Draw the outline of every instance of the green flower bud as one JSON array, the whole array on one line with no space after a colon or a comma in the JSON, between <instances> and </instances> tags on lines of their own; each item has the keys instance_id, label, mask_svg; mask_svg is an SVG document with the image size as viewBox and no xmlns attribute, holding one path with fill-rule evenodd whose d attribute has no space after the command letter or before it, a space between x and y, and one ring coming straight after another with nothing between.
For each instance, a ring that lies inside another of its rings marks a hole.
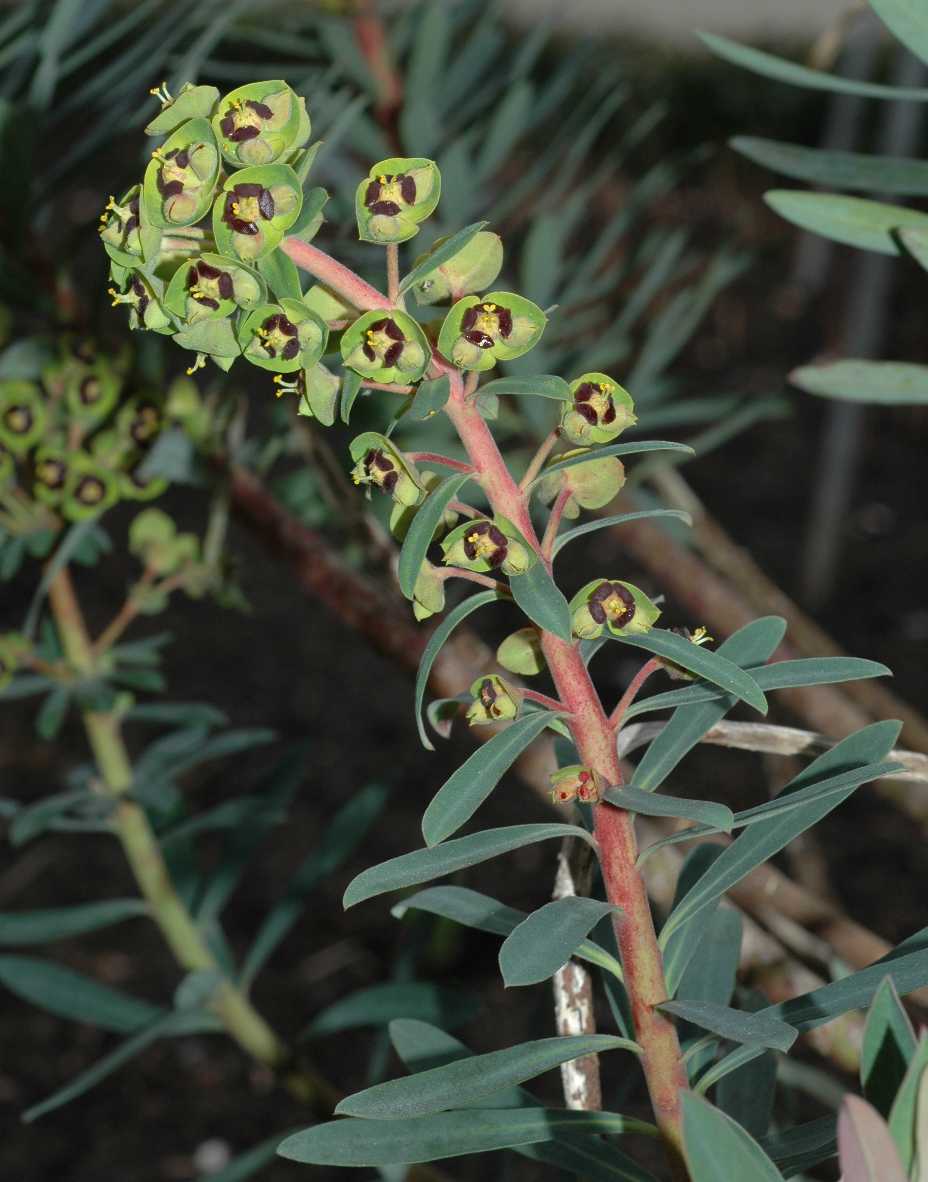
<instances>
[{"instance_id":1,"label":"green flower bud","mask_svg":"<svg viewBox=\"0 0 928 1182\"><path fill-rule=\"evenodd\" d=\"M435 162L424 158L388 158L373 166L369 174L358 187L356 194L356 214L360 240L380 244L394 244L406 241L418 234L419 224L433 212L439 200L441 187L440 173Z\"/></svg>"},{"instance_id":2,"label":"green flower bud","mask_svg":"<svg viewBox=\"0 0 928 1182\"><path fill-rule=\"evenodd\" d=\"M223 156L235 167L273 164L281 159L286 153L308 141L311 127L305 104L283 80L268 80L244 85L224 95L212 120L213 129Z\"/></svg>"},{"instance_id":3,"label":"green flower bud","mask_svg":"<svg viewBox=\"0 0 928 1182\"><path fill-rule=\"evenodd\" d=\"M111 296L113 308L122 303L129 307L129 325L132 330L143 328L164 334L170 334L175 330L172 320L162 303L163 285L161 281L153 276L135 271L127 275L127 285L122 292L110 286L107 293Z\"/></svg>"},{"instance_id":4,"label":"green flower bud","mask_svg":"<svg viewBox=\"0 0 928 1182\"><path fill-rule=\"evenodd\" d=\"M438 574L435 567L430 562L425 562L422 567L415 583L413 597L413 610L415 618L420 621L444 610L445 602L445 582Z\"/></svg>"},{"instance_id":5,"label":"green flower bud","mask_svg":"<svg viewBox=\"0 0 928 1182\"><path fill-rule=\"evenodd\" d=\"M413 292L419 305L433 305L449 299L453 301L489 287L497 278L502 268L503 258L503 246L500 236L488 231L479 231L461 250L413 286ZM430 254L447 241L447 236L436 240ZM429 255L425 254L414 260L417 267L427 262Z\"/></svg>"},{"instance_id":6,"label":"green flower bud","mask_svg":"<svg viewBox=\"0 0 928 1182\"><path fill-rule=\"evenodd\" d=\"M424 497L424 489L420 479L413 466L386 437L374 432L365 432L350 443L350 453L355 462L351 475L354 483L379 487L400 504L407 506L417 505Z\"/></svg>"},{"instance_id":7,"label":"green flower bud","mask_svg":"<svg viewBox=\"0 0 928 1182\"><path fill-rule=\"evenodd\" d=\"M495 675L478 678L469 688L474 700L466 715L469 726L480 725L513 719L518 716L521 705L521 696L501 678Z\"/></svg>"},{"instance_id":8,"label":"green flower bud","mask_svg":"<svg viewBox=\"0 0 928 1182\"><path fill-rule=\"evenodd\" d=\"M0 443L14 455L25 454L42 439L46 428L47 417L46 406L39 386L29 381L16 379L0 381Z\"/></svg>"},{"instance_id":9,"label":"green flower bud","mask_svg":"<svg viewBox=\"0 0 928 1182\"><path fill-rule=\"evenodd\" d=\"M575 443L583 445L600 444L612 441L623 431L638 420L633 412L634 404L627 391L607 375L596 372L584 374L570 384L570 400L565 404L560 427L566 437Z\"/></svg>"},{"instance_id":10,"label":"green flower bud","mask_svg":"<svg viewBox=\"0 0 928 1182\"><path fill-rule=\"evenodd\" d=\"M461 299L451 308L441 328L438 341L439 352L459 369L485 371L493 368L498 362L512 360L528 352L540 339L546 324L545 314L536 304L514 293L494 292L484 297L473 295Z\"/></svg>"},{"instance_id":11,"label":"green flower bud","mask_svg":"<svg viewBox=\"0 0 928 1182\"><path fill-rule=\"evenodd\" d=\"M162 147L155 149L145 172L142 189L142 200L151 225L162 229L189 226L200 220L209 210L219 174L220 156L212 129L207 118L196 118L184 123L174 131Z\"/></svg>"},{"instance_id":12,"label":"green flower bud","mask_svg":"<svg viewBox=\"0 0 928 1182\"><path fill-rule=\"evenodd\" d=\"M579 765L570 765L552 774L550 780L552 786L551 797L554 804L565 804L576 799L584 803L595 804L601 799L604 788L602 779L595 770Z\"/></svg>"},{"instance_id":13,"label":"green flower bud","mask_svg":"<svg viewBox=\"0 0 928 1182\"><path fill-rule=\"evenodd\" d=\"M138 558L147 566L158 569L158 556L166 554L176 535L176 528L172 519L162 510L151 508L138 513L129 527L128 540L129 551Z\"/></svg>"},{"instance_id":14,"label":"green flower bud","mask_svg":"<svg viewBox=\"0 0 928 1182\"><path fill-rule=\"evenodd\" d=\"M69 464L64 492L61 503L61 511L67 520L74 522L96 517L116 503L119 498L119 480L118 475L83 452L72 453Z\"/></svg>"},{"instance_id":15,"label":"green flower bud","mask_svg":"<svg viewBox=\"0 0 928 1182\"><path fill-rule=\"evenodd\" d=\"M113 410L118 399L122 383L106 359L101 358L89 366L74 365L69 370L65 384L65 398L69 415L78 422L88 425L100 422Z\"/></svg>"},{"instance_id":16,"label":"green flower bud","mask_svg":"<svg viewBox=\"0 0 928 1182\"><path fill-rule=\"evenodd\" d=\"M507 575L516 575L524 573L533 566L536 557L513 526L504 520L475 519L465 522L450 532L442 543L445 564L479 572L500 571Z\"/></svg>"},{"instance_id":17,"label":"green flower bud","mask_svg":"<svg viewBox=\"0 0 928 1182\"><path fill-rule=\"evenodd\" d=\"M300 300L283 298L276 304L263 304L252 312L244 321L238 334L243 356L254 365L276 372L289 373L314 367L325 351L328 339L328 327Z\"/></svg>"},{"instance_id":18,"label":"green flower bud","mask_svg":"<svg viewBox=\"0 0 928 1182\"><path fill-rule=\"evenodd\" d=\"M596 579L585 585L571 600L570 607L573 632L582 639L597 639L607 629L613 635L643 634L649 631L661 614L656 605L636 586L624 581Z\"/></svg>"},{"instance_id":19,"label":"green flower bud","mask_svg":"<svg viewBox=\"0 0 928 1182\"><path fill-rule=\"evenodd\" d=\"M534 627L528 627L517 630L501 642L497 650L497 660L505 669L523 676L537 675L545 670L546 663L542 649L540 632Z\"/></svg>"},{"instance_id":20,"label":"green flower bud","mask_svg":"<svg viewBox=\"0 0 928 1182\"><path fill-rule=\"evenodd\" d=\"M266 256L274 250L298 217L302 204L302 187L293 169L283 163L242 169L228 177L213 206L212 222L215 241L218 249L222 254L250 263Z\"/></svg>"},{"instance_id":21,"label":"green flower bud","mask_svg":"<svg viewBox=\"0 0 928 1182\"><path fill-rule=\"evenodd\" d=\"M168 135L190 119L208 118L213 112L219 97L219 91L215 86L185 83L176 96L171 96L165 82L160 87L152 88L149 93L161 100L161 111L145 127L145 133L149 135Z\"/></svg>"},{"instance_id":22,"label":"green flower bud","mask_svg":"<svg viewBox=\"0 0 928 1182\"><path fill-rule=\"evenodd\" d=\"M230 315L238 308L249 312L266 299L266 286L260 274L236 260L222 255L207 253L181 263L175 272L166 290L164 302L166 308L189 325L203 319L219 319Z\"/></svg>"},{"instance_id":23,"label":"green flower bud","mask_svg":"<svg viewBox=\"0 0 928 1182\"><path fill-rule=\"evenodd\" d=\"M149 262L157 257L162 236L160 228L151 225L142 196L142 185L133 185L118 201L111 195L100 217L99 232L104 248L112 261L125 267L132 268L143 262Z\"/></svg>"},{"instance_id":24,"label":"green flower bud","mask_svg":"<svg viewBox=\"0 0 928 1182\"><path fill-rule=\"evenodd\" d=\"M64 496L69 474L70 456L65 447L47 446L38 448L34 458L32 495L38 500L51 507L57 506Z\"/></svg>"},{"instance_id":25,"label":"green flower bud","mask_svg":"<svg viewBox=\"0 0 928 1182\"><path fill-rule=\"evenodd\" d=\"M361 316L344 332L341 342L341 352L345 364L366 378L383 383L411 384L417 381L423 376L428 365L431 352L427 338L418 323L406 314L398 311L371 311Z\"/></svg>"},{"instance_id":26,"label":"green flower bud","mask_svg":"<svg viewBox=\"0 0 928 1182\"><path fill-rule=\"evenodd\" d=\"M590 459L583 463L542 478L539 484L539 498L546 503L554 500L563 488L568 488L572 491L564 509L564 515L571 519L579 516L580 508L593 509L602 507L610 502L625 484L625 470L622 462L612 455L597 459ZM555 456L554 463L583 453L585 449L575 449Z\"/></svg>"}]
</instances>

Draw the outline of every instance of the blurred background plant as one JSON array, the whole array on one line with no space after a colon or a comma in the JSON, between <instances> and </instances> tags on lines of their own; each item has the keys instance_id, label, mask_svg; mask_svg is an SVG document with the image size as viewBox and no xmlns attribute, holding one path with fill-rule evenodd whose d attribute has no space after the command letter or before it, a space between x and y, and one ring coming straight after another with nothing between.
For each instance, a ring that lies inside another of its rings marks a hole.
<instances>
[{"instance_id":1,"label":"blurred background plant","mask_svg":"<svg viewBox=\"0 0 928 1182\"><path fill-rule=\"evenodd\" d=\"M320 236L364 270L371 257L352 240L350 196L370 160L395 154L434 155L444 175L444 200L421 245L479 218L506 236L508 283L543 306L561 300L553 326L530 360L533 373L612 369L636 395L640 433L684 435L696 448L695 493L675 467L638 465L625 508L671 506L693 515L694 537L648 524L623 539L649 587L665 590L683 617L696 613L721 637L769 609L788 616L788 655L828 651L813 625L750 563L703 507L702 497L787 589L794 590L795 530L807 492L796 473L813 469L815 412L789 404L781 375L832 330L827 288L811 316L782 269L782 232L756 206L753 175L715 153L721 133L743 129L745 102L761 100L753 129L775 137L809 136L825 111L821 96L789 95L634 44L613 50L554 37L543 22L515 33L487 3L415 4L381 16L371 5L56 3L19 4L2 23L2 277L7 346L0 358L1 381L29 384L53 411L70 453L88 452L107 426L68 435L82 380L105 373L125 406L154 397L160 416L144 474L177 536L191 539L183 588L201 598L171 607L172 646L157 636L113 645L113 673L103 686L56 682L57 637L43 620L48 585L37 563L49 553L94 566L78 573L92 633L165 606L140 580L131 547L131 467L118 480L123 502L84 525L38 496L38 452L16 461L30 503L4 518L2 627L35 639L4 695L4 790L12 840L25 846L0 885L3 909L52 908L117 894L115 909L29 925L30 941L61 938L140 912L106 837L113 819L94 794L76 720L81 711L117 708L159 840L219 963L248 962L250 941L280 910L294 919L316 879L338 867L313 860L330 815L359 784L409 785L438 770L411 747L403 678L382 660L373 697L369 644L401 671L415 667L424 641L378 577L396 561L383 525L344 480L339 434L327 442L259 373L206 376L192 406L180 352L146 332L126 341L122 317L100 299L102 264L93 226L107 199L139 172L139 129L158 109L140 101L149 85L197 80L227 89L255 76L284 77L311 99L315 138L324 140L312 180L333 192ZM348 1080L337 1042L319 1044L323 1070L345 1086L379 1078L387 1063L386 1019L407 1016L466 1020L475 1003L457 988L465 982L484 1004L506 1005L495 981L495 959L448 922L414 919L372 931L340 916L338 880L319 884L313 917L256 986L258 1002L280 1028L298 1032L315 1016L317 1035L361 1022L376 1029ZM75 1154L66 1114L12 1140L10 1168L69 1171L80 1180L118 1158L128 1170L142 1158L131 1128L140 1097L153 1120L190 1122L159 1163L160 1177L189 1177L304 1115L297 1104L283 1120L265 1066L248 1073L238 1054L197 1038L151 1045L141 1062L167 1086L153 1091L132 1068L70 1109L83 1126L106 1120L121 1128L117 1143ZM925 676L911 642L924 637L924 611L911 561L921 554L917 525L886 505L919 463L916 435L903 425L871 455L865 490L845 526L859 546L820 615L840 642L893 665L908 696L918 702ZM891 915L872 884L848 873L864 843L854 837L786 855L795 884L820 893L778 919L758 892L738 900L765 924L741 981L795 991L809 986L802 974L870 960L924 919L917 902L899 898ZM21 1111L114 1052L97 1022L70 1034L41 1016L15 1033L10 1058L31 1066L4 1079L8 1099ZM110 932L55 946L56 960L113 988L128 984L162 1003L181 978L169 957L134 923L115 952ZM908 747L926 749L925 724L868 682L851 691L791 691L786 708L808 728L838 737L876 716L906 717ZM5 983L22 997L81 996L73 981L19 953L7 957ZM498 425L513 452L547 433L553 411L544 399L501 400ZM921 863L904 813L869 796L904 885ZM304 774L275 772L261 746L269 722L285 741L309 735ZM481 657L471 638L432 679L439 696L452 697L470 684ZM373 838L382 856L408 848L417 808L395 791L391 826ZM165 1013L144 1002L114 1026L140 1051ZM326 1005L357 988L388 982L393 993L357 1006L354 1017L326 1018ZM356 431L369 425L368 395L343 391L336 411ZM259 832L275 842L273 862L236 888ZM94 1021L92 1003L44 1002L53 1014ZM187 981L191 1029L211 981ZM821 1099L833 1094L811 1067L795 1084ZM182 705L140 699L167 683L181 687ZM882 788L923 820L910 786ZM499 817L524 817L525 799L499 802ZM232 801L229 771L210 766L224 751L236 755ZM209 1112L192 1107L183 1080L208 1096ZM876 938L843 917L842 903L880 934ZM3 942L22 945L24 926L13 921ZM531 1016L545 1032L551 1020L543 997L535 1014ZM841 1042L816 1048L850 1065ZM621 691L629 671L619 663L607 675ZM33 722L55 748L26 739ZM297 1168L276 1162L267 1176L291 1176ZM99 881L75 875L92 857ZM368 790L371 819L383 798L377 787ZM894 331L914 341L915 316ZM761 268L746 272L748 249L759 252ZM734 481L744 485L743 504L730 504ZM146 744L148 726L170 728Z\"/></svg>"}]
</instances>

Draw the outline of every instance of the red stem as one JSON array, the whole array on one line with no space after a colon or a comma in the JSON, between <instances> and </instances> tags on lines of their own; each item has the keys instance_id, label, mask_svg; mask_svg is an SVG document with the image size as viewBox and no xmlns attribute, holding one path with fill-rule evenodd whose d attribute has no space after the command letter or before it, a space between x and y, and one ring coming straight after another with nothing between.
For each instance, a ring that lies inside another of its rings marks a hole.
<instances>
[{"instance_id":1,"label":"red stem","mask_svg":"<svg viewBox=\"0 0 928 1182\"><path fill-rule=\"evenodd\" d=\"M413 451L405 453L409 459L418 464L427 464L432 463L447 467L459 472L471 472L475 470L471 464L456 460L438 453L423 451Z\"/></svg>"},{"instance_id":2,"label":"red stem","mask_svg":"<svg viewBox=\"0 0 928 1182\"><path fill-rule=\"evenodd\" d=\"M520 689L521 697L556 712L564 712L564 706L560 701L537 691L526 689Z\"/></svg>"},{"instance_id":3,"label":"red stem","mask_svg":"<svg viewBox=\"0 0 928 1182\"><path fill-rule=\"evenodd\" d=\"M298 266L314 275L321 283L354 307L363 311L377 309L390 309L392 305L389 299L370 285L354 272L320 249L295 237L284 238L281 249Z\"/></svg>"},{"instance_id":4,"label":"red stem","mask_svg":"<svg viewBox=\"0 0 928 1182\"><path fill-rule=\"evenodd\" d=\"M617 731L627 710L634 700L647 679L655 672L662 668L661 662L656 658L652 658L645 663L631 681L609 718L609 724L613 730Z\"/></svg>"}]
</instances>

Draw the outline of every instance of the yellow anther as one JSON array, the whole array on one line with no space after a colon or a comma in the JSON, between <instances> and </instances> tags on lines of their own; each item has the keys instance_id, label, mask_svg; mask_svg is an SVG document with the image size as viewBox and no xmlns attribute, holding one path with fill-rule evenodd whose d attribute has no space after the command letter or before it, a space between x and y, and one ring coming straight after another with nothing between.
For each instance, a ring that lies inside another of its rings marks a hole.
<instances>
[{"instance_id":1,"label":"yellow anther","mask_svg":"<svg viewBox=\"0 0 928 1182\"><path fill-rule=\"evenodd\" d=\"M186 374L191 377L198 369L205 367L206 357L205 353L198 353L194 364L186 369Z\"/></svg>"},{"instance_id":2,"label":"yellow anther","mask_svg":"<svg viewBox=\"0 0 928 1182\"><path fill-rule=\"evenodd\" d=\"M231 211L233 215L238 216L240 212L240 205L238 201L233 201L231 204Z\"/></svg>"},{"instance_id":3,"label":"yellow anther","mask_svg":"<svg viewBox=\"0 0 928 1182\"><path fill-rule=\"evenodd\" d=\"M488 303L484 305L484 310L490 313L495 313L497 310L497 305L494 303Z\"/></svg>"},{"instance_id":4,"label":"yellow anther","mask_svg":"<svg viewBox=\"0 0 928 1182\"><path fill-rule=\"evenodd\" d=\"M706 626L699 626L692 634L689 638L694 645L699 645L711 642L715 639L709 635Z\"/></svg>"},{"instance_id":5,"label":"yellow anther","mask_svg":"<svg viewBox=\"0 0 928 1182\"><path fill-rule=\"evenodd\" d=\"M380 184L383 185L387 184L389 179L386 175L380 175L377 179Z\"/></svg>"}]
</instances>

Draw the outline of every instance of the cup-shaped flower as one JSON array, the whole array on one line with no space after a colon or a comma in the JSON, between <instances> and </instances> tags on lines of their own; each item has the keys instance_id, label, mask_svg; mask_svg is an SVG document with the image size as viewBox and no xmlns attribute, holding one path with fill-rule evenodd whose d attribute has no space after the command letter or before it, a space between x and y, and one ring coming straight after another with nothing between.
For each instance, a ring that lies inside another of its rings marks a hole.
<instances>
[{"instance_id":1,"label":"cup-shaped flower","mask_svg":"<svg viewBox=\"0 0 928 1182\"><path fill-rule=\"evenodd\" d=\"M464 247L413 286L413 292L419 305L432 305L448 300L457 300L469 294L479 292L490 286L497 278L502 268L503 260L503 247L501 238L495 233L486 230L477 232ZM436 240L432 248L431 254L447 241L447 236ZM415 267L427 263L429 255L425 254L416 259Z\"/></svg>"},{"instance_id":2,"label":"cup-shaped flower","mask_svg":"<svg viewBox=\"0 0 928 1182\"><path fill-rule=\"evenodd\" d=\"M429 362L430 348L424 332L413 318L399 311L371 311L361 316L344 332L341 342L341 352L345 364L363 377L380 382L407 384L418 381L424 374Z\"/></svg>"},{"instance_id":3,"label":"cup-shaped flower","mask_svg":"<svg viewBox=\"0 0 928 1182\"><path fill-rule=\"evenodd\" d=\"M586 584L570 601L573 632L582 639L596 639L606 631L614 635L641 634L649 631L662 613L643 591L632 584L621 580L597 579Z\"/></svg>"},{"instance_id":4,"label":"cup-shaped flower","mask_svg":"<svg viewBox=\"0 0 928 1182\"><path fill-rule=\"evenodd\" d=\"M532 676L543 672L546 667L546 662L543 652L539 630L534 627L528 627L517 630L504 639L499 646L496 654L498 662L507 670L525 676Z\"/></svg>"},{"instance_id":5,"label":"cup-shaped flower","mask_svg":"<svg viewBox=\"0 0 928 1182\"><path fill-rule=\"evenodd\" d=\"M414 586L413 601L413 612L416 619L421 621L444 610L445 602L445 582L436 571L435 567L427 561L423 564Z\"/></svg>"},{"instance_id":6,"label":"cup-shaped flower","mask_svg":"<svg viewBox=\"0 0 928 1182\"><path fill-rule=\"evenodd\" d=\"M473 519L460 525L450 532L442 542L444 562L448 565L483 573L493 571L499 571L507 575L523 574L534 564L536 557L516 529L503 519Z\"/></svg>"},{"instance_id":7,"label":"cup-shaped flower","mask_svg":"<svg viewBox=\"0 0 928 1182\"><path fill-rule=\"evenodd\" d=\"M213 231L217 248L223 254L249 263L267 255L277 247L286 232L298 217L302 203L302 189L293 168L282 164L244 168L228 177L214 204L212 217Z\"/></svg>"},{"instance_id":8,"label":"cup-shaped flower","mask_svg":"<svg viewBox=\"0 0 928 1182\"><path fill-rule=\"evenodd\" d=\"M470 692L474 700L467 712L466 717L469 725L473 726L514 719L518 716L521 705L521 696L498 675L487 675L476 680L470 687Z\"/></svg>"},{"instance_id":9,"label":"cup-shaped flower","mask_svg":"<svg viewBox=\"0 0 928 1182\"><path fill-rule=\"evenodd\" d=\"M164 299L165 307L188 325L203 319L216 319L231 315L238 307L249 312L266 299L266 285L259 274L239 261L223 255L206 253L182 263L175 272L167 288Z\"/></svg>"},{"instance_id":10,"label":"cup-shaped flower","mask_svg":"<svg viewBox=\"0 0 928 1182\"><path fill-rule=\"evenodd\" d=\"M168 335L174 331L174 322L162 303L163 291L163 284L156 276L135 271L128 274L125 288L121 291L114 287L108 288L108 293L111 297L112 306L123 304L129 308L129 329L147 329Z\"/></svg>"},{"instance_id":11,"label":"cup-shaped flower","mask_svg":"<svg viewBox=\"0 0 928 1182\"><path fill-rule=\"evenodd\" d=\"M176 96L172 96L164 83L148 92L161 101L161 110L145 127L145 133L149 135L167 135L192 118L207 118L212 115L219 99L219 90L213 85L195 85L188 82L184 84Z\"/></svg>"},{"instance_id":12,"label":"cup-shaped flower","mask_svg":"<svg viewBox=\"0 0 928 1182\"><path fill-rule=\"evenodd\" d=\"M70 458L68 451L62 446L50 446L38 447L34 458L32 494L35 499L51 507L58 505L63 498L68 477Z\"/></svg>"},{"instance_id":13,"label":"cup-shaped flower","mask_svg":"<svg viewBox=\"0 0 928 1182\"><path fill-rule=\"evenodd\" d=\"M268 80L243 85L222 97L211 122L223 157L235 167L271 164L280 160L289 152L308 140L311 128L305 104L283 80Z\"/></svg>"},{"instance_id":14,"label":"cup-shaped flower","mask_svg":"<svg viewBox=\"0 0 928 1182\"><path fill-rule=\"evenodd\" d=\"M83 452L75 452L70 457L64 492L61 502L61 511L67 520L74 522L88 519L96 516L112 506L119 498L119 475Z\"/></svg>"},{"instance_id":15,"label":"cup-shaped flower","mask_svg":"<svg viewBox=\"0 0 928 1182\"><path fill-rule=\"evenodd\" d=\"M162 147L155 150L144 174L142 199L150 222L154 227L165 228L189 226L200 220L209 210L219 174L220 155L209 121L204 118L190 119L175 130Z\"/></svg>"},{"instance_id":16,"label":"cup-shaped flower","mask_svg":"<svg viewBox=\"0 0 928 1182\"><path fill-rule=\"evenodd\" d=\"M594 770L582 765L571 765L560 769L550 776L552 802L556 804L564 804L576 800L590 804L597 803L601 798L603 790L602 778Z\"/></svg>"},{"instance_id":17,"label":"cup-shaped flower","mask_svg":"<svg viewBox=\"0 0 928 1182\"><path fill-rule=\"evenodd\" d=\"M118 436L131 448L143 451L151 447L164 425L163 399L153 395L139 395L134 397L121 407L116 417L116 428Z\"/></svg>"},{"instance_id":18,"label":"cup-shaped flower","mask_svg":"<svg viewBox=\"0 0 928 1182\"><path fill-rule=\"evenodd\" d=\"M262 304L245 319L239 331L239 340L243 356L254 365L280 373L290 373L315 366L325 351L328 338L328 327L300 300L283 298L277 303Z\"/></svg>"},{"instance_id":19,"label":"cup-shaped flower","mask_svg":"<svg viewBox=\"0 0 928 1182\"><path fill-rule=\"evenodd\" d=\"M482 297L471 295L460 300L451 308L440 330L438 347L443 356L460 369L476 371L490 370L499 362L512 360L528 352L540 339L546 324L546 316L540 307L519 295L503 292L494 292Z\"/></svg>"},{"instance_id":20,"label":"cup-shaped flower","mask_svg":"<svg viewBox=\"0 0 928 1182\"><path fill-rule=\"evenodd\" d=\"M351 473L354 484L380 488L401 505L412 506L420 503L425 491L415 468L397 448L383 435L373 432L365 432L354 439L350 445L350 454L355 463Z\"/></svg>"},{"instance_id":21,"label":"cup-shaped flower","mask_svg":"<svg viewBox=\"0 0 928 1182\"><path fill-rule=\"evenodd\" d=\"M358 187L356 194L356 214L360 240L384 245L404 242L418 234L419 224L433 212L439 200L441 188L440 172L434 161L424 158L388 158L377 163Z\"/></svg>"},{"instance_id":22,"label":"cup-shaped flower","mask_svg":"<svg viewBox=\"0 0 928 1182\"><path fill-rule=\"evenodd\" d=\"M601 508L612 500L624 485L626 479L624 466L616 456L607 456L600 458L594 458L542 478L539 482L539 498L544 502L553 501L564 487L569 489L571 494L565 504L564 515L568 518L577 518L581 508L590 509ZM586 449L574 449L557 455L552 462L557 462L582 453Z\"/></svg>"},{"instance_id":23,"label":"cup-shaped flower","mask_svg":"<svg viewBox=\"0 0 928 1182\"><path fill-rule=\"evenodd\" d=\"M561 428L565 436L574 443L584 445L608 443L637 421L634 411L634 403L627 391L606 374L591 372L582 375L570 384L570 394L562 415Z\"/></svg>"},{"instance_id":24,"label":"cup-shaped flower","mask_svg":"<svg viewBox=\"0 0 928 1182\"><path fill-rule=\"evenodd\" d=\"M158 227L151 225L146 206L142 199L142 185L134 185L117 200L111 195L100 217L99 233L105 249L112 261L125 267L133 267L156 258L163 233Z\"/></svg>"},{"instance_id":25,"label":"cup-shaped flower","mask_svg":"<svg viewBox=\"0 0 928 1182\"><path fill-rule=\"evenodd\" d=\"M0 381L0 442L7 450L15 455L25 454L42 439L46 428L47 416L46 406L39 386L29 381L18 379Z\"/></svg>"},{"instance_id":26,"label":"cup-shaped flower","mask_svg":"<svg viewBox=\"0 0 928 1182\"><path fill-rule=\"evenodd\" d=\"M90 366L74 365L68 368L65 384L65 398L69 416L84 424L99 423L115 408L122 383L119 377L105 358L100 358Z\"/></svg>"}]
</instances>

